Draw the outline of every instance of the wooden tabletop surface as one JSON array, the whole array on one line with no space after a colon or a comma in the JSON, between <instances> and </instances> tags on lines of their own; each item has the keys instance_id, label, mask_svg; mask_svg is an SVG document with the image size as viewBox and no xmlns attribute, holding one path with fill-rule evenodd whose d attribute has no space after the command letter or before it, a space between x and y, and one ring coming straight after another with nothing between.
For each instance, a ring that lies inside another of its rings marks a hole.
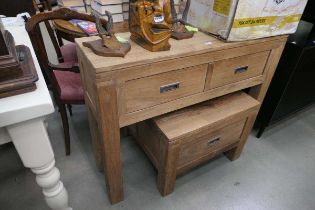
<instances>
[{"instance_id":1,"label":"wooden tabletop surface","mask_svg":"<svg viewBox=\"0 0 315 210\"><path fill-rule=\"evenodd\" d=\"M57 19L53 21L53 23L56 29L66 32L71 32L79 34L83 35L82 36L82 37L87 36L86 33L84 33L82 29L81 29L77 26L76 26L70 22L65 20L59 19Z\"/></svg>"},{"instance_id":2,"label":"wooden tabletop surface","mask_svg":"<svg viewBox=\"0 0 315 210\"><path fill-rule=\"evenodd\" d=\"M58 19L57 19L53 21L53 24L57 30L61 30L61 31L83 37L87 37L87 34L81 29L77 26L66 20ZM122 32L128 32L129 30L128 25L128 21L123 21L125 22L114 23L113 28L113 32L117 33Z\"/></svg>"},{"instance_id":3,"label":"wooden tabletop surface","mask_svg":"<svg viewBox=\"0 0 315 210\"><path fill-rule=\"evenodd\" d=\"M227 43L209 35L205 34L201 32L196 32L193 38L179 41L178 40L170 39L171 48L169 51L153 52L148 51L143 48L130 40L130 33L121 33L115 34L128 40L131 45L131 50L124 58L116 57L105 57L99 56L95 54L88 48L83 46L82 43L88 41L99 39L100 38L96 36L92 37L87 37L76 39L76 42L81 50L85 56L90 62L97 73L102 72L111 71L115 69L119 69L139 65L146 64L159 61L168 60L172 58L177 58L200 53L213 51L217 50L237 47L269 41L280 40L286 39L287 36L279 36L255 40L240 42L233 42Z\"/></svg>"}]
</instances>

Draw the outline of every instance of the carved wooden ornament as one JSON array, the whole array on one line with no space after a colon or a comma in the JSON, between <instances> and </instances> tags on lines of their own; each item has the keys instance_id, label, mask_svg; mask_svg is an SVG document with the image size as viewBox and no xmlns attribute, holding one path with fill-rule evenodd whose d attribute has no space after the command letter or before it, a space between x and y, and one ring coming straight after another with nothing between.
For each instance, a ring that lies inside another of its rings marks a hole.
<instances>
[{"instance_id":1,"label":"carved wooden ornament","mask_svg":"<svg viewBox=\"0 0 315 210\"><path fill-rule=\"evenodd\" d=\"M96 27L98 32L101 39L96 40L88 42L83 42L83 46L88 47L96 54L101 56L108 57L123 57L130 51L131 47L129 43L123 43L119 42L114 33L112 33L113 20L110 12L106 11L106 15L108 19L105 29L103 26L100 18L99 15L95 14L94 15L96 19Z\"/></svg>"},{"instance_id":2,"label":"carved wooden ornament","mask_svg":"<svg viewBox=\"0 0 315 210\"><path fill-rule=\"evenodd\" d=\"M150 0L133 0L130 2L129 17L129 27L131 34L131 40L132 40L144 48L150 51L165 51L170 49L170 45L168 41L171 36L171 28L168 22L171 17L170 12L166 11L168 7L161 8L158 0L148 1Z\"/></svg>"}]
</instances>

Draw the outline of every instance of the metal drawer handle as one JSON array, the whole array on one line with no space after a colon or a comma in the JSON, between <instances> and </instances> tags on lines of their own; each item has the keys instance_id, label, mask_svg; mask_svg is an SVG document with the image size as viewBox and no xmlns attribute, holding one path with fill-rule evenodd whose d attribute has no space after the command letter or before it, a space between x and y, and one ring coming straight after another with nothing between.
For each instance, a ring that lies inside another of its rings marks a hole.
<instances>
[{"instance_id":1,"label":"metal drawer handle","mask_svg":"<svg viewBox=\"0 0 315 210\"><path fill-rule=\"evenodd\" d=\"M245 66L237 68L234 70L234 74L239 74L247 71L248 70L248 66Z\"/></svg>"},{"instance_id":2,"label":"metal drawer handle","mask_svg":"<svg viewBox=\"0 0 315 210\"><path fill-rule=\"evenodd\" d=\"M215 137L217 138L214 138L210 140L208 140L207 144L208 146L212 146L220 141L220 137Z\"/></svg>"},{"instance_id":3,"label":"metal drawer handle","mask_svg":"<svg viewBox=\"0 0 315 210\"><path fill-rule=\"evenodd\" d=\"M171 84L165 85L160 87L160 93L164 93L166 92L173 91L179 88L179 84L181 83L178 82L176 82Z\"/></svg>"}]
</instances>

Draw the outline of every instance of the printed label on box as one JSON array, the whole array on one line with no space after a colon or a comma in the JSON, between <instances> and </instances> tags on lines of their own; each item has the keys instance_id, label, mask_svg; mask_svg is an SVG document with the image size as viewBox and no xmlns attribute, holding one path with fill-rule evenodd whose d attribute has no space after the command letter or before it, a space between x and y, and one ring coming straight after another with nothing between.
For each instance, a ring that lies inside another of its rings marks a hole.
<instances>
[{"instance_id":1,"label":"printed label on box","mask_svg":"<svg viewBox=\"0 0 315 210\"><path fill-rule=\"evenodd\" d=\"M222 14L226 16L229 16L230 11L232 3L232 0L214 0L213 11L217 12L218 13Z\"/></svg>"},{"instance_id":2,"label":"printed label on box","mask_svg":"<svg viewBox=\"0 0 315 210\"><path fill-rule=\"evenodd\" d=\"M300 21L302 15L300 14L294 14L296 15L285 16L287 17L275 16L261 17L251 18L235 19L233 24L233 28L237 28L248 27L264 25L273 25L277 28L279 29L283 27L287 24Z\"/></svg>"}]
</instances>

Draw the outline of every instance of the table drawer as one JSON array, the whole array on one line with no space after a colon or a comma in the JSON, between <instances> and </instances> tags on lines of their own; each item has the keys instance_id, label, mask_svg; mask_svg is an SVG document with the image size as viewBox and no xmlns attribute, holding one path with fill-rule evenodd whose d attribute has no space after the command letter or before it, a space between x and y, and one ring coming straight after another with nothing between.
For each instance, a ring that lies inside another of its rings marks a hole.
<instances>
[{"instance_id":1,"label":"table drawer","mask_svg":"<svg viewBox=\"0 0 315 210\"><path fill-rule=\"evenodd\" d=\"M188 164L194 161L197 161L208 156L212 157L216 155L217 152L239 141L240 137L246 121L246 119L242 120L223 127L219 129L215 130L210 129L206 129L200 133L191 141L185 143L181 145L181 149L179 157L178 167L183 167Z\"/></svg>"},{"instance_id":2,"label":"table drawer","mask_svg":"<svg viewBox=\"0 0 315 210\"><path fill-rule=\"evenodd\" d=\"M262 75L269 55L270 51L262 52L238 57L224 60L217 61L212 64L210 64L212 68L208 73L207 78L206 86L206 90L222 86L261 75Z\"/></svg>"},{"instance_id":3,"label":"table drawer","mask_svg":"<svg viewBox=\"0 0 315 210\"><path fill-rule=\"evenodd\" d=\"M123 93L125 100L125 112L128 113L143 109L169 101L201 92L204 90L205 81L207 70L207 64L203 64L198 66L192 67L151 76L138 79L132 80L126 82L123 89Z\"/></svg>"}]
</instances>

